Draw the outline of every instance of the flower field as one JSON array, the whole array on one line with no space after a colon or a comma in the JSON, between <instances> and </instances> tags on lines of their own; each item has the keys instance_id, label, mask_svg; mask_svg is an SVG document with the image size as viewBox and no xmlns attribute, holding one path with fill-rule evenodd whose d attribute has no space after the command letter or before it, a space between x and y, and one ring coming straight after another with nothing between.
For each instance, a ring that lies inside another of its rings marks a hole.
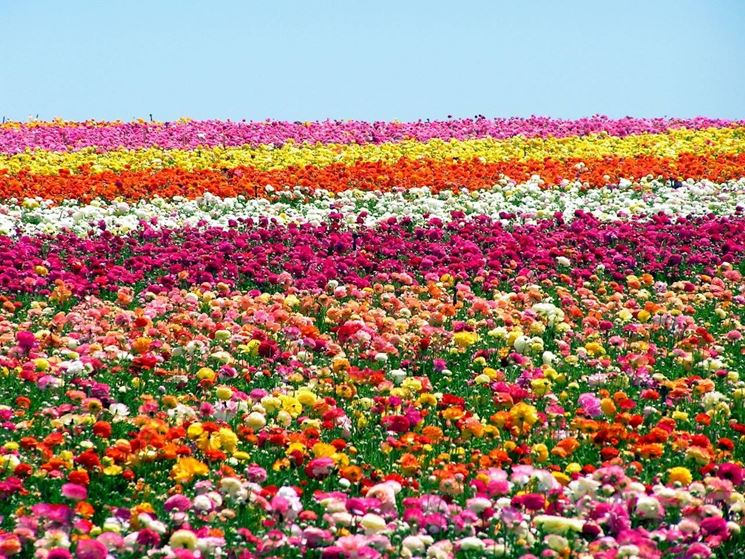
<instances>
[{"instance_id":1,"label":"flower field","mask_svg":"<svg viewBox=\"0 0 745 559\"><path fill-rule=\"evenodd\" d=\"M585 119L566 121L535 117L414 122L8 122L0 126L0 557L51 559L355 558L692 559L740 556L745 537L745 229L745 123L712 119Z\"/></svg>"}]
</instances>

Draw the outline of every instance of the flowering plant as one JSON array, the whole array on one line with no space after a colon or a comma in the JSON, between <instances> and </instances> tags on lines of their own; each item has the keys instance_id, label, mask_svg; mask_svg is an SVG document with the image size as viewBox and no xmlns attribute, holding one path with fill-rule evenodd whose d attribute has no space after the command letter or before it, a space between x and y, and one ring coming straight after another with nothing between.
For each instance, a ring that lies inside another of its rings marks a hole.
<instances>
[{"instance_id":1,"label":"flowering plant","mask_svg":"<svg viewBox=\"0 0 745 559\"><path fill-rule=\"evenodd\" d=\"M744 124L717 120L611 119L596 117L574 121L521 119L402 123L321 122L5 123L0 128L0 451L0 556L44 559L313 557L327 559L506 557L560 559L702 559L737 555L745 521L745 201Z\"/></svg>"}]
</instances>

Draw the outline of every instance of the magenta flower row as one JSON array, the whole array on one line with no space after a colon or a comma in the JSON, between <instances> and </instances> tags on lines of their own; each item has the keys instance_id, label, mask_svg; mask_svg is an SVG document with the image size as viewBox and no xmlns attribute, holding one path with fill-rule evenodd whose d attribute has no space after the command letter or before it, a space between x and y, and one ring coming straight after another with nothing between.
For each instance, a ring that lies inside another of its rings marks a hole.
<instances>
[{"instance_id":1,"label":"magenta flower row","mask_svg":"<svg viewBox=\"0 0 745 559\"><path fill-rule=\"evenodd\" d=\"M332 280L364 287L376 282L410 283L440 280L443 275L491 288L528 280L537 281L565 273L568 281L582 282L598 272L616 281L624 281L628 274L648 272L673 280L685 280L695 270L711 274L720 263L741 261L745 252L745 216L672 219L664 216L618 223L602 223L586 213L569 224L557 219L507 229L487 217L466 221L455 215L449 224L433 219L424 227L415 227L405 220L392 219L375 227L351 230L335 226L335 220L321 225L281 226L262 219L258 224L248 219L228 230L214 229L145 230L128 236L115 236L106 232L86 239L67 232L54 237L0 238L0 291L5 292L46 294L62 285L77 296L134 284L156 292L180 285L223 282L246 289L270 290L291 285L303 289L320 289Z\"/></svg>"},{"instance_id":2,"label":"magenta flower row","mask_svg":"<svg viewBox=\"0 0 745 559\"><path fill-rule=\"evenodd\" d=\"M332 120L309 122L264 121L260 122L204 121L168 122L164 123L124 122L101 123L91 122L48 125L26 124L0 126L0 153L18 153L30 149L44 149L54 151L76 150L88 147L110 150L121 148L135 149L154 146L169 149L191 149L204 146L231 146L268 144L281 145L288 141L316 143L363 144L401 141L407 139L426 141L437 138L445 140L461 140L490 137L500 139L521 135L527 137L563 137L604 132L614 136L648 133L660 133L677 128L701 129L715 127L742 126L745 122L706 118L680 119L657 118L647 119L629 117L618 119L596 116L574 120L565 120L534 116L527 118L483 118L453 119L442 121L388 122L336 121Z\"/></svg>"}]
</instances>

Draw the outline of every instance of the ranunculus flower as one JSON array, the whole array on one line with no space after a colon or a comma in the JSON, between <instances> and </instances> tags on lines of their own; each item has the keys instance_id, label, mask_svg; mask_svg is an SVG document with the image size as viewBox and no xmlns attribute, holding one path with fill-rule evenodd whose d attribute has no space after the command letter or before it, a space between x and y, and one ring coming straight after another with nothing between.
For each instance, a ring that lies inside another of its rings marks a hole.
<instances>
[{"instance_id":1,"label":"ranunculus flower","mask_svg":"<svg viewBox=\"0 0 745 559\"><path fill-rule=\"evenodd\" d=\"M31 332L27 331L20 331L16 333L16 339L19 346L23 351L28 352L36 345L36 339L35 335Z\"/></svg>"},{"instance_id":2,"label":"ranunculus flower","mask_svg":"<svg viewBox=\"0 0 745 559\"><path fill-rule=\"evenodd\" d=\"M64 497L74 500L79 501L85 500L87 498L88 494L87 488L85 486L74 483L65 483L62 487L61 492Z\"/></svg>"},{"instance_id":3,"label":"ranunculus flower","mask_svg":"<svg viewBox=\"0 0 745 559\"><path fill-rule=\"evenodd\" d=\"M105 559L108 554L108 550L104 544L94 539L84 539L78 541L75 551L75 555L76 559Z\"/></svg>"}]
</instances>

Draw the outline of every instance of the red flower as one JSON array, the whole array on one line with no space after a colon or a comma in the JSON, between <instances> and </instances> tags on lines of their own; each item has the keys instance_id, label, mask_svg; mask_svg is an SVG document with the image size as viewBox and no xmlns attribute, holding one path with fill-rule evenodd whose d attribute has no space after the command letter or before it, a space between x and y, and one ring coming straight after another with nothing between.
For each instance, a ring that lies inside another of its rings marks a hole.
<instances>
[{"instance_id":1,"label":"red flower","mask_svg":"<svg viewBox=\"0 0 745 559\"><path fill-rule=\"evenodd\" d=\"M74 462L82 466L88 470L101 467L101 463L99 458L95 451L91 449L88 449L75 458Z\"/></svg>"},{"instance_id":2,"label":"red flower","mask_svg":"<svg viewBox=\"0 0 745 559\"><path fill-rule=\"evenodd\" d=\"M93 433L99 437L107 439L111 436L112 432L112 428L110 423L106 421L97 421L93 426Z\"/></svg>"}]
</instances>

